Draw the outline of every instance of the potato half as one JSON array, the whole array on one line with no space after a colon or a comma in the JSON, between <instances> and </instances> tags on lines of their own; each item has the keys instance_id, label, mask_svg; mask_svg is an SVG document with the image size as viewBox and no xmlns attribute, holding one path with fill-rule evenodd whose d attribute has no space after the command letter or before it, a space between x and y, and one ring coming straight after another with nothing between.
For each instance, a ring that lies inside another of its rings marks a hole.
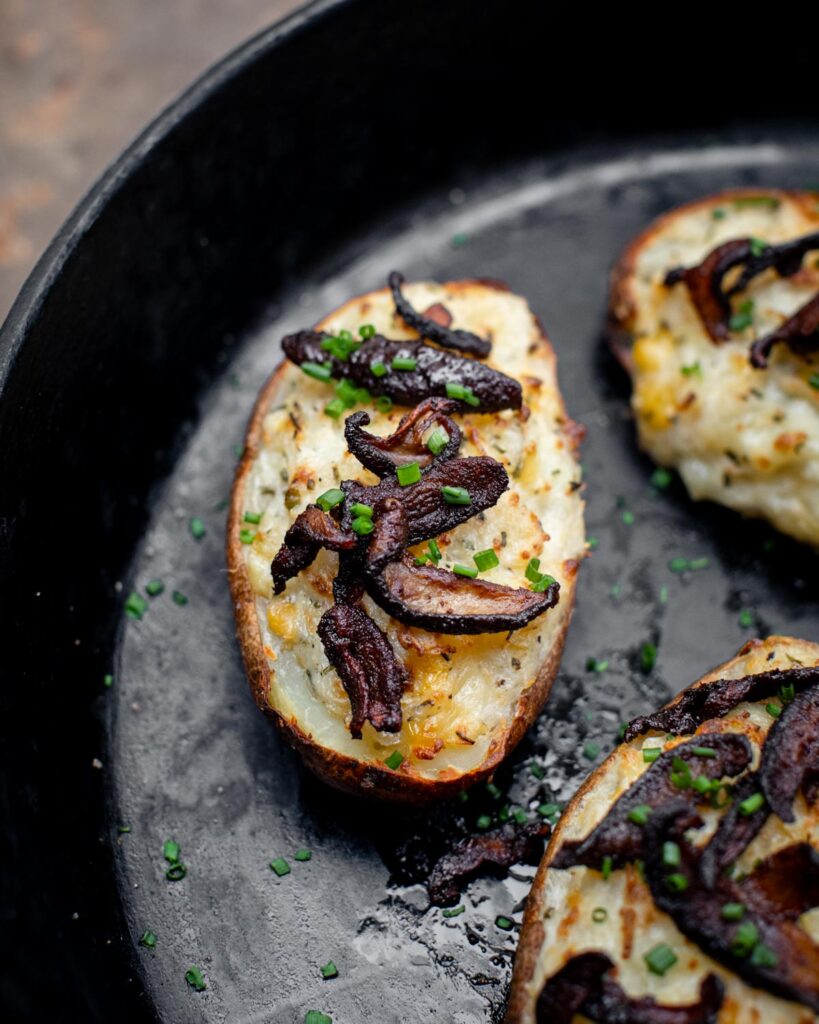
<instances>
[{"instance_id":1,"label":"potato half","mask_svg":"<svg viewBox=\"0 0 819 1024\"><path fill-rule=\"evenodd\" d=\"M751 341L776 329L819 291L819 254L809 252L797 274L783 278L771 269L756 277L731 300L737 327L726 342L712 342L683 282L666 287L663 277L672 267L698 265L716 246L733 239L750 237L761 243L778 243L814 232L819 228L819 193L759 189L726 192L685 205L657 219L627 249L613 270L610 299L611 338L633 377L633 404L640 446L660 464L677 469L692 497L716 501L749 516L766 518L785 534L819 546L819 352L798 357L784 343L776 346L766 369L755 369L748 360Z\"/></svg>"},{"instance_id":2,"label":"potato half","mask_svg":"<svg viewBox=\"0 0 819 1024\"><path fill-rule=\"evenodd\" d=\"M586 551L577 446L581 431L568 417L558 389L554 351L526 302L496 282L468 281L407 284L403 292L418 311L442 303L452 316L452 328L465 328L493 341L488 364L517 379L523 386L523 408L496 413L456 415L464 435L461 455L489 455L507 469L511 486L494 507L438 538L444 565L472 563L473 552L495 547L501 564L481 575L495 582L521 588L529 559L540 558L541 570L555 577L561 586L559 605L512 634L441 635L400 624L365 597L362 605L386 634L410 676L402 703L403 726L399 734L378 733L367 722L360 740L349 735L349 700L315 633L319 618L330 605L338 555L325 551L278 596L272 594L270 565L287 529L308 502L343 479L377 480L347 452L341 420L323 413L333 390L285 361L262 389L248 428L244 454L235 478L227 541L227 557L239 639L254 698L319 776L344 790L415 802L444 797L490 774L518 742L543 705L557 671L573 607L576 572ZM390 293L385 289L350 300L317 326L333 333L371 323L388 338L417 338L396 315ZM368 404L372 433L391 434L406 408L381 414ZM243 543L246 512L260 519ZM404 756L396 771L384 763L395 750Z\"/></svg>"},{"instance_id":3,"label":"potato half","mask_svg":"<svg viewBox=\"0 0 819 1024\"><path fill-rule=\"evenodd\" d=\"M691 739L691 734L669 738L655 729L621 745L588 777L564 812L540 866L527 905L511 987L506 1024L539 1024L535 1006L544 984L576 955L589 952L604 953L614 963L613 976L631 999L651 996L664 1006L696 1003L702 981L709 974L715 974L724 985L724 999L715 1024L815 1024L819 1018L809 1008L756 988L713 959L681 934L671 916L656 907L650 889L634 862L612 871L607 879L602 871L584 866L552 867L565 843L585 838L606 816L615 801L653 766L644 760L643 749L660 745L669 750ZM713 670L668 705L675 706L687 692L716 680L819 664L819 644L776 636L747 643L734 658ZM740 872L751 872L759 861L792 844L807 843L819 854L819 805L810 805L800 793L793 804L796 820L787 823L772 813L735 863ZM738 704L728 714L701 723L694 734L743 733L750 742L756 768L761 747L775 720L768 707L782 704L777 696ZM678 960L663 976L652 972L644 959L656 946L669 945ZM705 840L725 811L699 807ZM803 914L798 924L819 942L819 909ZM572 1024L588 1021L577 1013Z\"/></svg>"}]
</instances>

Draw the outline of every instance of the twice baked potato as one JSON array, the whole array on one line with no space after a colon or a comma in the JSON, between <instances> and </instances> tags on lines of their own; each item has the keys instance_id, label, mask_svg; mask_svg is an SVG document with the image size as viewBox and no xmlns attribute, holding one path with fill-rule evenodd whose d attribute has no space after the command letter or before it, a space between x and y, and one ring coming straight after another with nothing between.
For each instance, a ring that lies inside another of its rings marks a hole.
<instances>
[{"instance_id":1,"label":"twice baked potato","mask_svg":"<svg viewBox=\"0 0 819 1024\"><path fill-rule=\"evenodd\" d=\"M613 271L610 298L610 337L633 380L632 403L641 447L663 466L676 468L693 499L711 499L747 515L766 518L781 531L809 544L819 544L819 193L760 189L726 192L685 205L657 219L626 250Z\"/></svg>"},{"instance_id":2,"label":"twice baked potato","mask_svg":"<svg viewBox=\"0 0 819 1024\"><path fill-rule=\"evenodd\" d=\"M255 701L322 779L345 790L416 802L449 795L490 774L516 744L542 707L556 673L572 611L576 575L585 547L580 471L575 452L582 430L568 418L558 390L554 350L525 301L497 282L475 280L406 285L394 274L389 288L352 299L311 330L291 335L282 343L288 356L264 386L253 413L234 486L226 551L240 645Z\"/></svg>"},{"instance_id":3,"label":"twice baked potato","mask_svg":"<svg viewBox=\"0 0 819 1024\"><path fill-rule=\"evenodd\" d=\"M507 1024L578 1024L589 1020L681 1024L816 1024L819 1014L819 644L776 636L747 643L737 656L700 679L657 713L632 721L620 746L590 775L566 809L550 841L529 896L508 1004Z\"/></svg>"}]
</instances>

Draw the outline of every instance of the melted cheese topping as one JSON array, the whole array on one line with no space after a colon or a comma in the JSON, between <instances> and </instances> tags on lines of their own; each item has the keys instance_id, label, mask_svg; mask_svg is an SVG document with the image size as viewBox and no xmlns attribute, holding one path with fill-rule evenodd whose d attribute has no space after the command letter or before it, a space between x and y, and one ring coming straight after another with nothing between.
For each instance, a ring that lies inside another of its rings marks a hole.
<instances>
[{"instance_id":1,"label":"melted cheese topping","mask_svg":"<svg viewBox=\"0 0 819 1024\"><path fill-rule=\"evenodd\" d=\"M461 455L488 455L502 462L510 475L510 488L493 508L439 538L443 568L457 562L471 565L474 552L494 547L501 563L481 577L514 587L526 586L525 568L532 556L541 558L541 570L554 576L564 587L559 605L512 635L447 636L400 625L365 597L363 607L386 633L412 681L402 699L403 727L400 734L377 733L367 722L361 741L348 734L349 700L315 633L319 618L331 604L337 555L323 550L311 567L289 582L283 595L272 596L269 565L291 523L309 502L344 479L377 482L346 450L342 422L323 414L333 390L288 363L263 425L263 443L244 487L245 510L262 515L254 541L242 552L257 601L258 622L270 670L268 700L318 743L361 760L382 760L397 748L407 758L401 769L429 778L449 778L479 766L491 754L517 716L520 698L533 683L551 648L568 623L577 562L585 552L583 505L578 489L580 471L574 456L571 431L557 386L554 354L524 300L486 285L470 282L445 286L413 283L404 291L418 310L442 302L453 316L453 324L493 339L489 364L523 382L524 410L456 416L464 434ZM331 333L369 323L390 338L416 338L396 316L389 294L381 291L350 302L320 325ZM397 407L387 416L367 405L371 433L390 434L406 410Z\"/></svg>"},{"instance_id":2,"label":"melted cheese topping","mask_svg":"<svg viewBox=\"0 0 819 1024\"><path fill-rule=\"evenodd\" d=\"M725 1000L717 1019L719 1024L817 1024L818 1018L808 1009L753 988L710 958L679 932L671 917L656 908L649 889L631 864L603 879L601 873L579 865L566 870L547 870L538 880L532 894L537 910L536 921L543 926L542 944L532 977L526 985L528 1009L514 1024L533 1024L536 999L546 980L576 954L592 950L603 951L614 961L617 979L627 993L635 999L648 994L667 1005L697 1002L701 982L708 973L716 973L725 984ZM620 747L605 761L589 786L583 789L567 810L546 854L551 858L565 840L584 838L607 814L611 806L650 766L643 761L642 748L660 745L662 737L650 734ZM801 793L796 802L797 821L788 825L772 815L738 861L739 870L749 871L755 862L795 842L808 842L819 851L819 807L809 807ZM775 668L790 668L797 662L808 665L819 663L818 646L784 638L772 638L749 648L724 671L717 670L705 679L734 678ZM763 702L738 705L728 716L702 724L697 733L729 731L745 733L755 750L753 767L757 767L760 747L773 721ZM670 945L679 960L663 977L649 972L643 957L660 942ZM720 812L703 809L704 827L692 838L702 843L713 833ZM800 924L819 942L819 915L814 910L801 917ZM606 922L596 923L591 915L600 906L607 910ZM681 736L666 745L666 750L691 738Z\"/></svg>"},{"instance_id":3,"label":"melted cheese topping","mask_svg":"<svg viewBox=\"0 0 819 1024\"><path fill-rule=\"evenodd\" d=\"M676 265L696 266L714 247L728 240L747 236L778 243L816 230L819 223L819 198L798 200L777 192L761 203L713 198L660 219L637 245L633 271L626 283L633 306L624 324L634 335L633 407L641 446L663 465L676 467L693 499L712 499L748 515L765 517L784 533L819 546L819 391L808 382L819 369L819 353L802 359L783 345L775 346L767 370L754 369L748 360L752 340L773 330L819 291L819 258L809 252L798 275L785 280L771 270L760 275L732 302L735 310L748 300L753 301L753 323L723 344L711 342L683 282L669 288L662 283L666 272Z\"/></svg>"}]
</instances>

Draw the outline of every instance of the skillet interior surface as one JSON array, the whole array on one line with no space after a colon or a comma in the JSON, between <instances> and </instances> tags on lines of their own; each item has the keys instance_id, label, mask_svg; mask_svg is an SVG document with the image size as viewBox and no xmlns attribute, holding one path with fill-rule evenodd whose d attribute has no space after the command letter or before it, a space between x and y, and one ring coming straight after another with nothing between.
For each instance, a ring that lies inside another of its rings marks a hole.
<instances>
[{"instance_id":1,"label":"skillet interior surface","mask_svg":"<svg viewBox=\"0 0 819 1024\"><path fill-rule=\"evenodd\" d=\"M626 115L614 104L553 114L535 129L515 104L539 86L534 40L551 26L525 4L512 41L497 30L500 3L466 19L467 4L381 4L392 17L376 22L367 3L323 4L252 46L171 111L89 198L30 283L4 329L1 421L3 622L9 624L3 692L3 820L4 1002L12 1019L301 1022L307 1009L323 1009L337 1022L496 1020L503 1003L516 936L494 926L498 913L518 921L532 870L472 884L455 919L429 908L420 881L432 855L485 812L565 800L614 742L620 720L657 704L757 633L784 632L819 640L816 558L760 526L688 500L678 485L658 494L650 485L651 464L636 452L623 375L599 344L609 267L624 243L654 215L679 202L729 185L806 185L814 180L819 143L816 125L719 127L676 110L674 137L644 134L669 118ZM278 340L288 329L310 323L352 294L380 286L393 267L412 277L494 276L527 296L554 341L568 411L589 428L584 451L588 532L600 543L581 571L578 606L561 672L543 716L497 781L507 796L498 804L483 790L462 803L415 815L344 799L311 779L250 701L236 647L223 558L224 516L236 453L257 388L278 359ZM155 578L166 584L141 621L123 619L123 599ZM189 874L176 884L166 881L162 842L179 841ZM680 577L667 568L674 556L708 557L708 568ZM358 76L326 57L342 45L356 55ZM642 672L639 650L647 640L659 647L656 669ZM195 962L210 986L194 994L183 975ZM292 873L278 879L267 865L276 856L288 857ZM191 516L202 517L207 533L197 542L188 530ZM146 928L158 935L155 952L135 944ZM323 982L318 967L332 958L341 976ZM314 851L306 864L291 857L302 846ZM440 46L419 56L432 29ZM439 111L470 101L449 121Z\"/></svg>"}]
</instances>

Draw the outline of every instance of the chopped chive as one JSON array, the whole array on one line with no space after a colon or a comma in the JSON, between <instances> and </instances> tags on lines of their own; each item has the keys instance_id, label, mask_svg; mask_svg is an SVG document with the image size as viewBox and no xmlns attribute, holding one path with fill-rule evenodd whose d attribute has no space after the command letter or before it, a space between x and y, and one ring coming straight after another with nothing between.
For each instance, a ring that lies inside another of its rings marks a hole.
<instances>
[{"instance_id":1,"label":"chopped chive","mask_svg":"<svg viewBox=\"0 0 819 1024\"><path fill-rule=\"evenodd\" d=\"M745 905L737 902L729 902L722 907L721 914L722 918L727 921L739 921L744 917L745 911Z\"/></svg>"},{"instance_id":2,"label":"chopped chive","mask_svg":"<svg viewBox=\"0 0 819 1024\"><path fill-rule=\"evenodd\" d=\"M249 529L241 529L239 533L240 543L248 545L253 543L256 536L256 531Z\"/></svg>"},{"instance_id":3,"label":"chopped chive","mask_svg":"<svg viewBox=\"0 0 819 1024\"><path fill-rule=\"evenodd\" d=\"M479 816L476 821L476 827L482 830L486 830L491 826L492 822L491 816L485 814Z\"/></svg>"},{"instance_id":4,"label":"chopped chive","mask_svg":"<svg viewBox=\"0 0 819 1024\"><path fill-rule=\"evenodd\" d=\"M324 413L332 418L337 419L341 416L348 407L346 403L340 398L336 397L327 404L324 409Z\"/></svg>"},{"instance_id":5,"label":"chopped chive","mask_svg":"<svg viewBox=\"0 0 819 1024\"><path fill-rule=\"evenodd\" d=\"M676 842L670 841L665 841L662 846L662 862L665 867L678 867L681 863L681 848Z\"/></svg>"},{"instance_id":6,"label":"chopped chive","mask_svg":"<svg viewBox=\"0 0 819 1024\"><path fill-rule=\"evenodd\" d=\"M161 595L165 589L164 584L159 580L152 580L144 587L149 596L153 597Z\"/></svg>"},{"instance_id":7,"label":"chopped chive","mask_svg":"<svg viewBox=\"0 0 819 1024\"><path fill-rule=\"evenodd\" d=\"M717 751L711 747L702 746L692 747L692 752L695 756L705 758L715 758L717 755Z\"/></svg>"},{"instance_id":8,"label":"chopped chive","mask_svg":"<svg viewBox=\"0 0 819 1024\"><path fill-rule=\"evenodd\" d=\"M396 770L400 767L404 760L404 755L399 751L395 749L384 761L385 765L392 770Z\"/></svg>"},{"instance_id":9,"label":"chopped chive","mask_svg":"<svg viewBox=\"0 0 819 1024\"><path fill-rule=\"evenodd\" d=\"M343 402L346 408L350 408L355 405L358 399L358 389L348 378L344 378L337 382L334 389L337 398Z\"/></svg>"},{"instance_id":10,"label":"chopped chive","mask_svg":"<svg viewBox=\"0 0 819 1024\"><path fill-rule=\"evenodd\" d=\"M750 240L750 245L751 255L754 257L759 257L768 249L768 244L763 240L753 236Z\"/></svg>"},{"instance_id":11,"label":"chopped chive","mask_svg":"<svg viewBox=\"0 0 819 1024\"><path fill-rule=\"evenodd\" d=\"M587 759L593 761L600 755L600 748L599 744L593 741L587 741L582 750L582 755Z\"/></svg>"},{"instance_id":12,"label":"chopped chive","mask_svg":"<svg viewBox=\"0 0 819 1024\"><path fill-rule=\"evenodd\" d=\"M512 813L512 816L519 825L523 825L527 823L529 819L525 811L521 808L515 808Z\"/></svg>"},{"instance_id":13,"label":"chopped chive","mask_svg":"<svg viewBox=\"0 0 819 1024\"><path fill-rule=\"evenodd\" d=\"M659 602L664 605L668 603L668 587L664 585L660 588L659 595Z\"/></svg>"},{"instance_id":14,"label":"chopped chive","mask_svg":"<svg viewBox=\"0 0 819 1024\"><path fill-rule=\"evenodd\" d=\"M450 439L446 431L442 428L436 428L427 440L427 447L433 455L437 455L444 450Z\"/></svg>"},{"instance_id":15,"label":"chopped chive","mask_svg":"<svg viewBox=\"0 0 819 1024\"><path fill-rule=\"evenodd\" d=\"M442 910L442 916L445 918L453 918L459 916L465 912L465 906L462 904L454 908Z\"/></svg>"},{"instance_id":16,"label":"chopped chive","mask_svg":"<svg viewBox=\"0 0 819 1024\"><path fill-rule=\"evenodd\" d=\"M757 196L745 196L734 199L733 204L736 209L750 208L755 207L766 207L771 210L775 210L779 208L781 200L777 197L768 195L761 195Z\"/></svg>"},{"instance_id":17,"label":"chopped chive","mask_svg":"<svg viewBox=\"0 0 819 1024\"><path fill-rule=\"evenodd\" d=\"M785 684L780 687L780 697L783 702L788 703L794 700L795 696L795 685L791 683L789 684Z\"/></svg>"},{"instance_id":18,"label":"chopped chive","mask_svg":"<svg viewBox=\"0 0 819 1024\"><path fill-rule=\"evenodd\" d=\"M593 671L599 673L605 672L609 667L610 662L606 659L600 660L594 657L589 657L586 662L586 671Z\"/></svg>"},{"instance_id":19,"label":"chopped chive","mask_svg":"<svg viewBox=\"0 0 819 1024\"><path fill-rule=\"evenodd\" d=\"M739 616L738 620L740 627L744 629L751 628L754 624L754 615L752 610L746 608L741 610Z\"/></svg>"},{"instance_id":20,"label":"chopped chive","mask_svg":"<svg viewBox=\"0 0 819 1024\"><path fill-rule=\"evenodd\" d=\"M312 852L308 849L299 849L294 854L294 859L298 862L306 862L312 859Z\"/></svg>"},{"instance_id":21,"label":"chopped chive","mask_svg":"<svg viewBox=\"0 0 819 1024\"><path fill-rule=\"evenodd\" d=\"M377 398L375 402L376 409L383 414L389 413L393 407L393 401L389 396L383 395Z\"/></svg>"},{"instance_id":22,"label":"chopped chive","mask_svg":"<svg viewBox=\"0 0 819 1024\"><path fill-rule=\"evenodd\" d=\"M602 923L606 921L608 917L608 913L605 907L596 907L592 912L592 920L596 923Z\"/></svg>"},{"instance_id":23,"label":"chopped chive","mask_svg":"<svg viewBox=\"0 0 819 1024\"><path fill-rule=\"evenodd\" d=\"M696 776L691 783L693 789L697 792L703 795L711 791L711 786L710 780L704 776Z\"/></svg>"},{"instance_id":24,"label":"chopped chive","mask_svg":"<svg viewBox=\"0 0 819 1024\"><path fill-rule=\"evenodd\" d=\"M819 390L819 373L814 373L809 377L808 382L809 386L814 389Z\"/></svg>"},{"instance_id":25,"label":"chopped chive","mask_svg":"<svg viewBox=\"0 0 819 1024\"><path fill-rule=\"evenodd\" d=\"M138 944L146 948L153 949L156 947L157 941L157 936L152 932L146 929L138 940Z\"/></svg>"},{"instance_id":26,"label":"chopped chive","mask_svg":"<svg viewBox=\"0 0 819 1024\"><path fill-rule=\"evenodd\" d=\"M623 722L618 729L617 738L619 742L623 742L628 728L628 722Z\"/></svg>"},{"instance_id":27,"label":"chopped chive","mask_svg":"<svg viewBox=\"0 0 819 1024\"><path fill-rule=\"evenodd\" d=\"M483 572L498 566L499 560L495 550L491 548L475 553L473 559L479 571Z\"/></svg>"},{"instance_id":28,"label":"chopped chive","mask_svg":"<svg viewBox=\"0 0 819 1024\"><path fill-rule=\"evenodd\" d=\"M185 980L195 991L200 992L205 990L207 986L201 971L196 965L189 967L185 974Z\"/></svg>"},{"instance_id":29,"label":"chopped chive","mask_svg":"<svg viewBox=\"0 0 819 1024\"><path fill-rule=\"evenodd\" d=\"M323 979L331 979L337 977L339 973L334 961L328 961L328 963L320 968L320 972Z\"/></svg>"},{"instance_id":30,"label":"chopped chive","mask_svg":"<svg viewBox=\"0 0 819 1024\"><path fill-rule=\"evenodd\" d=\"M759 942L753 949L750 959L753 965L759 967L774 967L778 962L778 956L771 948Z\"/></svg>"},{"instance_id":31,"label":"chopped chive","mask_svg":"<svg viewBox=\"0 0 819 1024\"><path fill-rule=\"evenodd\" d=\"M368 340L376 335L376 327L371 324L364 324L359 327L358 332L360 336L363 340Z\"/></svg>"},{"instance_id":32,"label":"chopped chive","mask_svg":"<svg viewBox=\"0 0 819 1024\"><path fill-rule=\"evenodd\" d=\"M606 855L603 859L601 867L601 873L604 880L609 880L613 867L613 860L610 855Z\"/></svg>"},{"instance_id":33,"label":"chopped chive","mask_svg":"<svg viewBox=\"0 0 819 1024\"><path fill-rule=\"evenodd\" d=\"M622 511L621 516L622 522L626 525L633 525L635 518L634 513L627 509Z\"/></svg>"},{"instance_id":34,"label":"chopped chive","mask_svg":"<svg viewBox=\"0 0 819 1024\"><path fill-rule=\"evenodd\" d=\"M261 521L262 517L262 513L245 512L243 519L245 523L246 522L254 525L258 525Z\"/></svg>"},{"instance_id":35,"label":"chopped chive","mask_svg":"<svg viewBox=\"0 0 819 1024\"><path fill-rule=\"evenodd\" d=\"M696 376L702 376L701 364L698 360L692 364L681 366L681 372L685 377Z\"/></svg>"},{"instance_id":36,"label":"chopped chive","mask_svg":"<svg viewBox=\"0 0 819 1024\"><path fill-rule=\"evenodd\" d=\"M338 332L338 338L343 342L348 344L353 342L353 335L349 330L343 329Z\"/></svg>"},{"instance_id":37,"label":"chopped chive","mask_svg":"<svg viewBox=\"0 0 819 1024\"><path fill-rule=\"evenodd\" d=\"M658 944L649 951L644 957L645 962L649 970L653 973L662 976L672 967L677 963L678 958L669 945L665 944Z\"/></svg>"},{"instance_id":38,"label":"chopped chive","mask_svg":"<svg viewBox=\"0 0 819 1024\"><path fill-rule=\"evenodd\" d=\"M586 539L586 545L589 550L592 551L596 550L599 545L599 538L595 536L591 536Z\"/></svg>"},{"instance_id":39,"label":"chopped chive","mask_svg":"<svg viewBox=\"0 0 819 1024\"><path fill-rule=\"evenodd\" d=\"M553 819L559 816L561 809L560 805L552 802L553 803L542 803L536 809L538 814L547 819Z\"/></svg>"},{"instance_id":40,"label":"chopped chive","mask_svg":"<svg viewBox=\"0 0 819 1024\"><path fill-rule=\"evenodd\" d=\"M640 656L641 670L647 673L652 671L656 664L657 652L657 648L655 644L651 642L646 642L641 646Z\"/></svg>"},{"instance_id":41,"label":"chopped chive","mask_svg":"<svg viewBox=\"0 0 819 1024\"><path fill-rule=\"evenodd\" d=\"M421 471L418 462L412 462L397 468L396 474L398 482L401 486L408 486L417 483L421 478Z\"/></svg>"},{"instance_id":42,"label":"chopped chive","mask_svg":"<svg viewBox=\"0 0 819 1024\"><path fill-rule=\"evenodd\" d=\"M766 706L766 710L768 714L775 718L777 718L781 715L782 711L782 706L771 703L767 703Z\"/></svg>"},{"instance_id":43,"label":"chopped chive","mask_svg":"<svg viewBox=\"0 0 819 1024\"><path fill-rule=\"evenodd\" d=\"M429 557L431 561L435 562L436 564L441 560L442 554L436 541L434 539L429 541L428 546Z\"/></svg>"},{"instance_id":44,"label":"chopped chive","mask_svg":"<svg viewBox=\"0 0 819 1024\"><path fill-rule=\"evenodd\" d=\"M179 606L184 606L188 604L188 597L183 593L175 589L172 594L172 601Z\"/></svg>"},{"instance_id":45,"label":"chopped chive","mask_svg":"<svg viewBox=\"0 0 819 1024\"><path fill-rule=\"evenodd\" d=\"M502 915L496 916L495 923L496 927L505 931L511 931L514 927L514 921L507 917Z\"/></svg>"},{"instance_id":46,"label":"chopped chive","mask_svg":"<svg viewBox=\"0 0 819 1024\"><path fill-rule=\"evenodd\" d=\"M459 563L453 564L452 570L455 574L466 577L472 578L476 578L478 574L478 569L474 569Z\"/></svg>"},{"instance_id":47,"label":"chopped chive","mask_svg":"<svg viewBox=\"0 0 819 1024\"><path fill-rule=\"evenodd\" d=\"M730 329L735 332L740 332L744 330L753 323L754 307L754 303L752 299L747 299L740 304L738 311L731 316L729 322Z\"/></svg>"},{"instance_id":48,"label":"chopped chive","mask_svg":"<svg viewBox=\"0 0 819 1024\"><path fill-rule=\"evenodd\" d=\"M668 565L669 569L673 572L679 573L687 571L694 571L706 568L709 564L709 560L706 556L690 560L683 557L675 557L669 561Z\"/></svg>"},{"instance_id":49,"label":"chopped chive","mask_svg":"<svg viewBox=\"0 0 819 1024\"><path fill-rule=\"evenodd\" d=\"M456 382L446 382L446 395L450 398L463 401L472 406L478 406L481 402L474 394L471 388Z\"/></svg>"},{"instance_id":50,"label":"chopped chive","mask_svg":"<svg viewBox=\"0 0 819 1024\"><path fill-rule=\"evenodd\" d=\"M279 857L272 860L269 865L270 867L279 878L287 875L292 871L286 859Z\"/></svg>"},{"instance_id":51,"label":"chopped chive","mask_svg":"<svg viewBox=\"0 0 819 1024\"><path fill-rule=\"evenodd\" d=\"M532 582L536 582L541 578L542 574L539 572L540 562L540 558L531 558L525 571L526 578Z\"/></svg>"},{"instance_id":52,"label":"chopped chive","mask_svg":"<svg viewBox=\"0 0 819 1024\"><path fill-rule=\"evenodd\" d=\"M189 526L190 531L195 540L200 540L206 535L206 528L202 519L198 517L194 517L190 519Z\"/></svg>"},{"instance_id":53,"label":"chopped chive","mask_svg":"<svg viewBox=\"0 0 819 1024\"><path fill-rule=\"evenodd\" d=\"M112 674L108 673L103 678L103 685L107 688L112 687L114 682L114 678Z\"/></svg>"},{"instance_id":54,"label":"chopped chive","mask_svg":"<svg viewBox=\"0 0 819 1024\"><path fill-rule=\"evenodd\" d=\"M642 749L643 761L646 763L654 763L661 755L662 751L662 747L648 747Z\"/></svg>"},{"instance_id":55,"label":"chopped chive","mask_svg":"<svg viewBox=\"0 0 819 1024\"><path fill-rule=\"evenodd\" d=\"M502 796L502 792L500 788L493 782L486 782L486 789L487 791L493 799L498 799Z\"/></svg>"},{"instance_id":56,"label":"chopped chive","mask_svg":"<svg viewBox=\"0 0 819 1024\"><path fill-rule=\"evenodd\" d=\"M540 593L544 592L557 581L551 576L547 574L543 574L539 579L531 584L530 590Z\"/></svg>"},{"instance_id":57,"label":"chopped chive","mask_svg":"<svg viewBox=\"0 0 819 1024\"><path fill-rule=\"evenodd\" d=\"M743 921L737 928L731 941L730 950L736 956L746 958L752 951L759 941L759 932L757 927L752 921Z\"/></svg>"},{"instance_id":58,"label":"chopped chive","mask_svg":"<svg viewBox=\"0 0 819 1024\"><path fill-rule=\"evenodd\" d=\"M641 804L632 809L628 815L628 820L635 824L642 826L646 824L651 813L651 807L645 804Z\"/></svg>"},{"instance_id":59,"label":"chopped chive","mask_svg":"<svg viewBox=\"0 0 819 1024\"><path fill-rule=\"evenodd\" d=\"M333 1024L331 1017L319 1011L309 1010L306 1014L304 1020L304 1024Z\"/></svg>"},{"instance_id":60,"label":"chopped chive","mask_svg":"<svg viewBox=\"0 0 819 1024\"><path fill-rule=\"evenodd\" d=\"M129 617L140 621L148 608L148 603L138 592L132 592L126 600L124 607L125 612Z\"/></svg>"},{"instance_id":61,"label":"chopped chive","mask_svg":"<svg viewBox=\"0 0 819 1024\"><path fill-rule=\"evenodd\" d=\"M529 767L531 773L536 779L541 780L545 777L545 769L541 765L536 762L532 762Z\"/></svg>"},{"instance_id":62,"label":"chopped chive","mask_svg":"<svg viewBox=\"0 0 819 1024\"><path fill-rule=\"evenodd\" d=\"M664 490L669 487L673 480L673 475L669 470L664 467L658 467L652 474L650 480L651 485L657 489Z\"/></svg>"},{"instance_id":63,"label":"chopped chive","mask_svg":"<svg viewBox=\"0 0 819 1024\"><path fill-rule=\"evenodd\" d=\"M343 491L338 488L332 488L319 495L315 502L322 511L327 512L338 505L343 501L345 496Z\"/></svg>"},{"instance_id":64,"label":"chopped chive","mask_svg":"<svg viewBox=\"0 0 819 1024\"><path fill-rule=\"evenodd\" d=\"M169 839L164 842L163 847L163 854L168 863L175 864L180 861L181 849L178 843Z\"/></svg>"},{"instance_id":65,"label":"chopped chive","mask_svg":"<svg viewBox=\"0 0 819 1024\"><path fill-rule=\"evenodd\" d=\"M388 373L388 368L382 361L375 361L370 364L370 370L375 377L380 378L384 376Z\"/></svg>"},{"instance_id":66,"label":"chopped chive","mask_svg":"<svg viewBox=\"0 0 819 1024\"><path fill-rule=\"evenodd\" d=\"M743 816L748 817L760 810L765 803L765 799L763 793L756 792L739 803L739 813Z\"/></svg>"},{"instance_id":67,"label":"chopped chive","mask_svg":"<svg viewBox=\"0 0 819 1024\"><path fill-rule=\"evenodd\" d=\"M353 517L361 517L372 518L374 510L372 506L358 502L357 501L350 506L350 511Z\"/></svg>"},{"instance_id":68,"label":"chopped chive","mask_svg":"<svg viewBox=\"0 0 819 1024\"><path fill-rule=\"evenodd\" d=\"M709 559L706 557L699 557L689 561L688 568L693 571L697 571L708 567L709 563Z\"/></svg>"},{"instance_id":69,"label":"chopped chive","mask_svg":"<svg viewBox=\"0 0 819 1024\"><path fill-rule=\"evenodd\" d=\"M187 868L185 864L181 862L172 864L166 871L165 875L168 880L176 882L183 879L187 873Z\"/></svg>"},{"instance_id":70,"label":"chopped chive","mask_svg":"<svg viewBox=\"0 0 819 1024\"><path fill-rule=\"evenodd\" d=\"M684 874L677 872L666 876L665 881L666 886L671 892L678 893L686 891L689 885L688 879Z\"/></svg>"},{"instance_id":71,"label":"chopped chive","mask_svg":"<svg viewBox=\"0 0 819 1024\"><path fill-rule=\"evenodd\" d=\"M449 486L442 486L441 491L446 503L450 504L467 506L471 504L471 498L468 491L464 488Z\"/></svg>"},{"instance_id":72,"label":"chopped chive","mask_svg":"<svg viewBox=\"0 0 819 1024\"><path fill-rule=\"evenodd\" d=\"M711 212L711 216L713 220L723 220L726 216L726 211L721 208L716 208Z\"/></svg>"},{"instance_id":73,"label":"chopped chive","mask_svg":"<svg viewBox=\"0 0 819 1024\"><path fill-rule=\"evenodd\" d=\"M331 366L308 361L301 364L301 370L307 375L319 381L326 382L330 380L331 376Z\"/></svg>"},{"instance_id":74,"label":"chopped chive","mask_svg":"<svg viewBox=\"0 0 819 1024\"><path fill-rule=\"evenodd\" d=\"M392 369L403 371L414 371L417 367L417 359L410 357L396 357L392 359L391 365Z\"/></svg>"}]
</instances>

